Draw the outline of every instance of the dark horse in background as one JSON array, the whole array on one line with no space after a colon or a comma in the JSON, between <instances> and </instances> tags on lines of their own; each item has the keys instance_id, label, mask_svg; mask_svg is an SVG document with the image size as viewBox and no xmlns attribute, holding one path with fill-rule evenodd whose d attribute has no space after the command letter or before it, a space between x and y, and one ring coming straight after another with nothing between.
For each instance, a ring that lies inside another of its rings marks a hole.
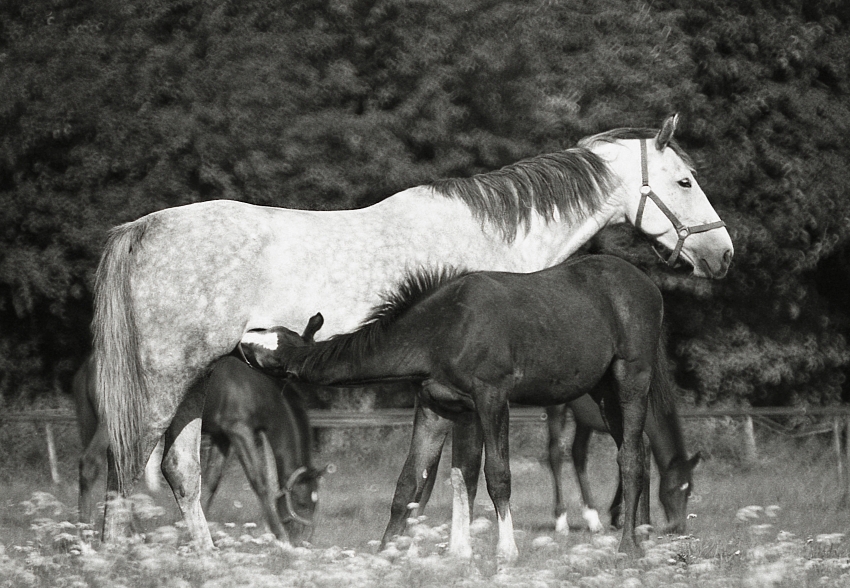
<instances>
[{"instance_id":1,"label":"dark horse in background","mask_svg":"<svg viewBox=\"0 0 850 588\"><path fill-rule=\"evenodd\" d=\"M508 439L510 402L544 406L567 403L588 393L598 405L618 448L618 461L624 488L624 522L620 550L636 556L640 551L635 533L637 504L643 479L642 436L650 394L656 407L666 408L671 390L666 369L662 335L663 301L659 290L644 273L620 258L599 255L574 259L535 273L478 272L452 277L451 272L414 274L408 277L359 330L308 346L281 346L277 338L262 346L262 337L242 344L249 359L276 374L290 373L315 384L346 384L393 379L421 380L410 451L396 489L384 543L401 533L412 507L421 499L428 475L437 463L445 437L453 425L470 435L463 443L453 443L452 479L455 490L450 552L467 557L471 554L469 523L484 447L484 469L488 492L496 509L499 531L498 556L509 562L518 556L509 503L511 488Z\"/></svg>"},{"instance_id":2,"label":"dark horse in background","mask_svg":"<svg viewBox=\"0 0 850 588\"><path fill-rule=\"evenodd\" d=\"M582 515L591 531L600 533L604 529L587 473L587 461L590 439L594 431L607 433L608 429L596 403L588 394L568 403L547 407L548 449L548 462L553 477L555 530L563 535L569 532L566 504L561 482L563 451L561 440L565 430L568 411L573 414L575 425L574 437L570 446L570 452L582 499ZM683 535L686 531L688 500L693 490L692 472L701 458L699 452L691 457L687 455L679 418L673 402L665 408L656 407L651 397L645 425L646 435L659 472L659 497L667 522L664 531ZM650 479L647 468L638 508L638 523L650 523ZM618 475L617 489L609 510L611 526L621 527L622 485ZM434 471L429 471L422 497L418 503L417 513L421 513L427 504L437 477L435 464Z\"/></svg>"},{"instance_id":3,"label":"dark horse in background","mask_svg":"<svg viewBox=\"0 0 850 588\"><path fill-rule=\"evenodd\" d=\"M666 407L656 407L651 397L645 425L645 430L659 473L659 487L658 496L667 520L666 532L684 534L686 529L688 499L693 491L692 473L701 458L699 452L689 458L686 451L679 418L674 403L670 402ZM564 533L568 531L565 502L561 481L561 474L563 453L560 442L565 426L567 411L572 411L575 422L575 431L571 449L572 459L582 497L583 516L591 531L598 532L604 530L599 519L597 504L591 490L586 468L589 441L594 431L609 432L597 406L588 395L566 404L547 407L548 443L548 456L554 484L556 531ZM649 524L649 477L647 469L640 504L638 521ZM609 510L611 524L618 527L622 505L622 483L619 479L617 489Z\"/></svg>"},{"instance_id":4,"label":"dark horse in background","mask_svg":"<svg viewBox=\"0 0 850 588\"><path fill-rule=\"evenodd\" d=\"M270 529L279 540L297 545L311 537L314 526L314 515L318 499L318 479L327 470L312 467L312 434L299 383L271 377L249 366L234 354L217 360L208 375L197 385L205 387L206 399L203 416L203 434L210 439L210 447L202 468L204 487L208 489L204 510L208 511L221 479L227 458L233 448L252 487L259 498L264 517ZM106 430L98 424L92 378L95 372L90 356L75 375L73 387L82 444L85 449L79 463L79 509L81 522L91 522L93 508L91 491L101 473L108 443ZM314 333L321 327L321 317L313 317L302 335L287 338L289 344L312 342Z\"/></svg>"}]
</instances>

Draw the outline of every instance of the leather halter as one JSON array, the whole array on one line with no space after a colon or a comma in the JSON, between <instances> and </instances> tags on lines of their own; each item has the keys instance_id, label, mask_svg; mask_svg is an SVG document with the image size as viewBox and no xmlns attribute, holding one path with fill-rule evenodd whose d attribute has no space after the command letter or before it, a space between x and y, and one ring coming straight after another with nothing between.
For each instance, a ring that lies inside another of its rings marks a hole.
<instances>
[{"instance_id":1,"label":"leather halter","mask_svg":"<svg viewBox=\"0 0 850 588\"><path fill-rule=\"evenodd\" d=\"M714 222L690 226L685 226L661 200L649 185L647 157L647 139L641 139L641 162L642 184L640 191L641 195L635 222L635 228L640 229L641 220L646 203L647 197L651 199L672 224L678 234L678 241L669 258L665 259L653 245L654 252L669 266L673 268L679 256L685 240L691 234L703 232L727 226L724 221L720 220Z\"/></svg>"}]
</instances>

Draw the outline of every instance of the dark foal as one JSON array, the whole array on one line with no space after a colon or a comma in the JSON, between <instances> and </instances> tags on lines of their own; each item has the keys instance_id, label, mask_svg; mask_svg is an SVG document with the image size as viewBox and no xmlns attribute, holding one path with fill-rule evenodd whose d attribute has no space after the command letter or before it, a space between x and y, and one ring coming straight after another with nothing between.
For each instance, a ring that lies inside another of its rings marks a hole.
<instances>
[{"instance_id":1,"label":"dark foal","mask_svg":"<svg viewBox=\"0 0 850 588\"><path fill-rule=\"evenodd\" d=\"M203 509L208 511L222 475L225 461L233 448L255 493L259 498L266 522L279 540L299 544L312 536L314 513L318 498L318 479L324 472L313 467L311 461L312 439L308 416L299 389L303 385L272 377L248 366L234 355L219 358L205 378L196 385L203 387L206 398L203 416L203 432L210 440L210 449L203 467L203 487L209 489ZM80 460L79 505L81 521L90 522L92 517L91 490L101 472L108 443L105 431L98 422L91 376L95 373L88 358L74 378L74 392L81 438L85 450ZM303 345L313 341L313 335L321 326L321 315L313 317L302 336L281 327L268 332L290 345Z\"/></svg>"},{"instance_id":2,"label":"dark foal","mask_svg":"<svg viewBox=\"0 0 850 588\"><path fill-rule=\"evenodd\" d=\"M385 541L402 532L411 506L421 499L426 479L438 460L443 441L453 422L470 437L454 445L453 474L455 501L450 552L470 556L469 520L483 443L485 479L499 522L498 556L511 562L517 555L509 503L511 480L508 458L509 402L545 406L569 402L589 393L598 405L619 448L618 461L624 486L624 524L620 550L637 556L640 552L635 533L637 503L642 484L641 440L650 392L660 407L666 406L668 389L654 384L659 378L658 353L662 332L663 304L659 289L640 270L618 258L599 255L574 259L535 273L476 272L458 276L426 274L410 276L359 330L305 347L254 344L245 347L257 364L273 373L292 373L309 382L320 384L345 384L394 379L421 380L410 451L396 489ZM467 426L477 419L481 427Z\"/></svg>"}]
</instances>

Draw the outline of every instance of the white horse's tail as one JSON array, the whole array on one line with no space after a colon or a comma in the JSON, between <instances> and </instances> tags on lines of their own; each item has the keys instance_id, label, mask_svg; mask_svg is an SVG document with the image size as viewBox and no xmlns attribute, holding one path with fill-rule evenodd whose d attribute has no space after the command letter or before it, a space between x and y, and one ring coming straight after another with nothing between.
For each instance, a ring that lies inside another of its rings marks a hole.
<instances>
[{"instance_id":1,"label":"white horse's tail","mask_svg":"<svg viewBox=\"0 0 850 588\"><path fill-rule=\"evenodd\" d=\"M130 277L134 256L146 231L147 223L143 220L116 227L111 231L96 273L94 320L92 324L96 371L96 396L100 420L107 425L109 440L116 462L120 490L136 479L147 456L140 456L142 442L141 425L148 402L148 394L140 357L139 338L131 297Z\"/></svg>"}]
</instances>

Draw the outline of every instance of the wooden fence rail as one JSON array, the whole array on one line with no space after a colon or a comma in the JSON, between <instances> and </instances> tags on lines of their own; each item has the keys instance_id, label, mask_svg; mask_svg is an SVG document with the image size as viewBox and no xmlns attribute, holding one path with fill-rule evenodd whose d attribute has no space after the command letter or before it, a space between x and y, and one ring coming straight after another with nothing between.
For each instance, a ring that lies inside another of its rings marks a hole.
<instances>
[{"instance_id":1,"label":"wooden fence rail","mask_svg":"<svg viewBox=\"0 0 850 588\"><path fill-rule=\"evenodd\" d=\"M693 408L679 408L679 415L684 419L731 418L744 420L744 432L742 442L746 458L754 462L757 458L753 432L754 422L764 424L772 431L794 436L831 433L837 461L837 478L841 490L840 501L842 505L850 504L850 406L833 406L829 407L775 407ZM413 409L378 409L370 412L359 412L344 410L309 410L311 425L316 428L333 429L413 425ZM0 413L0 424L16 422L30 422L43 426L53 482L58 483L59 479L53 430L54 425L76 425L76 416L72 411L61 409L50 410L16 411ZM785 432L765 419L786 416L809 416L818 417L824 421L821 425L801 432ZM546 422L546 412L540 407L511 407L510 416L511 425L532 425Z\"/></svg>"}]
</instances>

